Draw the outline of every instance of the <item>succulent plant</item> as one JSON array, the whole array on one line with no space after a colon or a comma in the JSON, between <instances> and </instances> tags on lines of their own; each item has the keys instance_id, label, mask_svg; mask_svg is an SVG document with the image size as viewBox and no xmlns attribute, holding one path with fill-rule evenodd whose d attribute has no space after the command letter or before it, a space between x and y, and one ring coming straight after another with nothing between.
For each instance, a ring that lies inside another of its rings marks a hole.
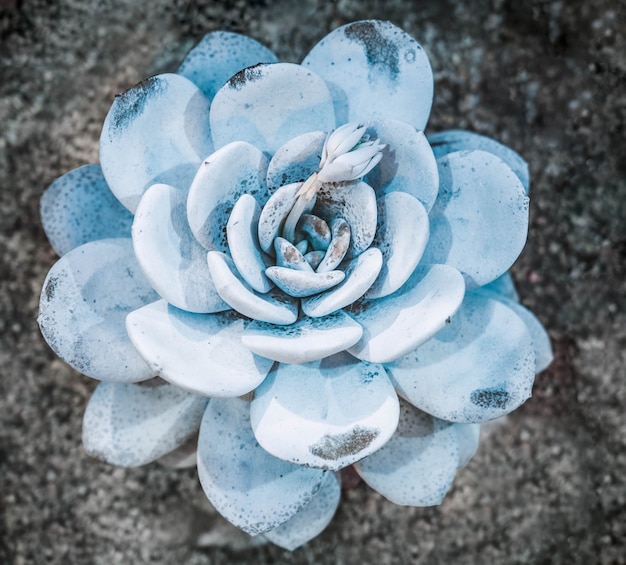
<instances>
[{"instance_id":1,"label":"succulent plant","mask_svg":"<svg viewBox=\"0 0 626 565\"><path fill-rule=\"evenodd\" d=\"M550 363L549 337L533 314L520 305L508 271L525 245L528 225L528 167L519 155L492 139L457 129L424 136L433 96L433 73L422 46L388 21L360 21L336 29L314 47L300 65L279 62L273 53L251 38L228 32L210 32L188 55L176 73L153 76L117 96L105 120L100 141L100 165L83 166L57 179L42 196L42 224L59 258L44 282L38 322L50 348L77 370L100 381L86 409L83 431L85 451L115 465L138 466L166 457L182 465L192 461L181 449L197 438L197 467L202 487L215 508L237 527L292 550L315 536L330 522L341 497L337 472L351 465L367 484L398 505L440 504L458 469L467 463L478 446L479 424L511 412L529 398L535 374Z\"/></svg>"}]
</instances>

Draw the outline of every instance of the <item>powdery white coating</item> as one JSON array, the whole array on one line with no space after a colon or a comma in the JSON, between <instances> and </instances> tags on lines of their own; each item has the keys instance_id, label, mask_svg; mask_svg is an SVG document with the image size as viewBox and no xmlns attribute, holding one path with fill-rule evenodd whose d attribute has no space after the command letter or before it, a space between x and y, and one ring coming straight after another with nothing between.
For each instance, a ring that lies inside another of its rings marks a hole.
<instances>
[{"instance_id":1,"label":"powdery white coating","mask_svg":"<svg viewBox=\"0 0 626 565\"><path fill-rule=\"evenodd\" d=\"M208 399L191 394L171 385L148 387L129 384L100 383L93 393L87 406L83 421L83 442L85 450L88 454L111 464L126 467L134 467L150 463L175 449L197 432Z\"/></svg>"},{"instance_id":2,"label":"powdery white coating","mask_svg":"<svg viewBox=\"0 0 626 565\"><path fill-rule=\"evenodd\" d=\"M223 86L227 80L243 68L255 65L259 63L275 63L279 61L274 53L260 43L250 37L227 31L215 31L205 35L202 39L186 56L179 68L178 73L190 80L210 99L214 97L217 90Z\"/></svg>"},{"instance_id":3,"label":"powdery white coating","mask_svg":"<svg viewBox=\"0 0 626 565\"><path fill-rule=\"evenodd\" d=\"M545 328L533 313L516 301L510 299L505 296L489 291L486 286L476 291L486 296L490 296L506 305L510 308L523 320L526 325L531 337L535 353L535 372L538 373L547 368L553 360L553 354L549 336Z\"/></svg>"},{"instance_id":4,"label":"powdery white coating","mask_svg":"<svg viewBox=\"0 0 626 565\"><path fill-rule=\"evenodd\" d=\"M480 433L480 424L460 424L456 423L454 427L457 433L459 448L459 460L458 467L461 468L466 466L475 454L479 445Z\"/></svg>"},{"instance_id":5,"label":"powdery white coating","mask_svg":"<svg viewBox=\"0 0 626 565\"><path fill-rule=\"evenodd\" d=\"M473 132L462 130L447 130L428 135L428 140L437 159L453 152L465 150L482 150L494 154L504 161L514 172L520 180L524 188L527 195L529 194L529 175L528 164L520 155L510 148L492 139Z\"/></svg>"},{"instance_id":6,"label":"powdery white coating","mask_svg":"<svg viewBox=\"0 0 626 565\"><path fill-rule=\"evenodd\" d=\"M207 258L208 265L218 293L233 309L247 317L257 320L280 325L291 324L298 318L298 305L296 299L286 295L279 290L273 289L264 294L257 293L249 287L237 271L232 259L225 254L217 251L209 251Z\"/></svg>"},{"instance_id":7,"label":"powdery white coating","mask_svg":"<svg viewBox=\"0 0 626 565\"><path fill-rule=\"evenodd\" d=\"M294 183L280 187L275 191L264 205L262 209L259 221L258 233L261 249L266 253L274 253L274 239L279 236L284 223L296 199L296 195L300 188L302 183Z\"/></svg>"},{"instance_id":8,"label":"powdery white coating","mask_svg":"<svg viewBox=\"0 0 626 565\"><path fill-rule=\"evenodd\" d=\"M212 280L206 261L206 251L195 239L189 227L186 212L186 200L187 192L164 184L152 185L143 196L137 210L132 228L132 237L135 254L143 272L160 296L176 307L195 313L207 313L228 310L230 306L221 299Z\"/></svg>"},{"instance_id":9,"label":"powdery white coating","mask_svg":"<svg viewBox=\"0 0 626 565\"><path fill-rule=\"evenodd\" d=\"M232 77L215 95L210 111L211 130L215 147L219 148L233 141L242 140L253 144L267 154L272 155L284 144L298 135L317 130L327 131L335 128L335 116L329 90L324 80L313 72L298 65L287 63L261 64L244 69Z\"/></svg>"},{"instance_id":10,"label":"powdery white coating","mask_svg":"<svg viewBox=\"0 0 626 565\"><path fill-rule=\"evenodd\" d=\"M337 184L323 184L317 194L317 199L312 213L330 222L335 218L341 217L349 224L351 231L350 245L347 256L351 258L360 254L370 246L375 236L377 223L377 209L375 192L370 186L360 180Z\"/></svg>"},{"instance_id":11,"label":"powdery white coating","mask_svg":"<svg viewBox=\"0 0 626 565\"><path fill-rule=\"evenodd\" d=\"M51 245L58 255L63 255L76 247L88 242L107 238L130 237L130 233L133 216L127 209L123 207L110 190L102 173L100 165L86 165L70 171L57 179L43 192L40 204L40 214L43 228Z\"/></svg>"},{"instance_id":12,"label":"powdery white coating","mask_svg":"<svg viewBox=\"0 0 626 565\"><path fill-rule=\"evenodd\" d=\"M174 74L162 74L145 80L116 97L105 120L100 139L100 160L104 175L113 193L125 207L134 213L142 195L149 186L158 183L165 183L186 190L191 182L203 158L214 150L209 125L209 101L195 85L184 77Z\"/></svg>"},{"instance_id":13,"label":"powdery white coating","mask_svg":"<svg viewBox=\"0 0 626 565\"><path fill-rule=\"evenodd\" d=\"M391 294L400 288L409 278L419 263L429 238L429 222L426 210L419 200L404 192L390 192L378 199L378 226L373 245L379 248L383 255L383 265L378 278L367 293L365 298L380 298Z\"/></svg>"},{"instance_id":14,"label":"powdery white coating","mask_svg":"<svg viewBox=\"0 0 626 565\"><path fill-rule=\"evenodd\" d=\"M506 163L496 156L482 150L453 152L439 160L440 186L438 198L430 214L431 235L423 260L429 263L441 263L453 266L463 273L470 288L487 284L507 271L522 251L527 237L529 200L519 179Z\"/></svg>"},{"instance_id":15,"label":"powdery white coating","mask_svg":"<svg viewBox=\"0 0 626 565\"><path fill-rule=\"evenodd\" d=\"M398 429L391 439L378 451L355 465L355 470L369 486L396 504L415 506L430 506L440 504L452 484L459 461L459 449L457 432L453 424L438 419L416 409L402 401Z\"/></svg>"},{"instance_id":16,"label":"powdery white coating","mask_svg":"<svg viewBox=\"0 0 626 565\"><path fill-rule=\"evenodd\" d=\"M362 327L341 310L333 314L320 318L301 317L298 321L289 326L278 326L255 321L247 326L241 339L243 344L256 354L284 363L305 363L324 358L344 350L358 341L362 334Z\"/></svg>"},{"instance_id":17,"label":"powdery white coating","mask_svg":"<svg viewBox=\"0 0 626 565\"><path fill-rule=\"evenodd\" d=\"M288 141L277 150L270 161L267 173L267 182L269 190L273 191L282 186L296 182L302 183L308 179L314 172L318 171L324 142L327 133L320 131L312 131L298 136Z\"/></svg>"},{"instance_id":18,"label":"powdery white coating","mask_svg":"<svg viewBox=\"0 0 626 565\"><path fill-rule=\"evenodd\" d=\"M135 382L151 378L155 374L135 350L126 333L125 318L128 313L158 298L136 263L130 238L100 240L87 243L70 251L55 263L46 277L42 290L38 320L43 337L56 354L75 369L93 378L114 382Z\"/></svg>"},{"instance_id":19,"label":"powdery white coating","mask_svg":"<svg viewBox=\"0 0 626 565\"><path fill-rule=\"evenodd\" d=\"M346 275L343 271L337 270L321 273L317 273L313 271L297 270L293 268L274 266L266 269L266 276L276 284L276 286L290 296L301 298L315 295L337 286L345 279ZM311 268L309 264L303 257L304 264Z\"/></svg>"},{"instance_id":20,"label":"powdery white coating","mask_svg":"<svg viewBox=\"0 0 626 565\"><path fill-rule=\"evenodd\" d=\"M268 376L255 392L255 397L251 404L251 422L255 436L263 448L277 457L300 465L333 470L341 469L371 454L385 444L396 428L399 412L398 398L382 366L360 362L344 352L316 362L297 365L279 364Z\"/></svg>"},{"instance_id":21,"label":"powdery white coating","mask_svg":"<svg viewBox=\"0 0 626 565\"><path fill-rule=\"evenodd\" d=\"M313 270L302 254L299 249L287 240L281 237L276 237L274 240L274 247L276 258L276 264L279 268L283 268L306 272L313 273Z\"/></svg>"},{"instance_id":22,"label":"powdery white coating","mask_svg":"<svg viewBox=\"0 0 626 565\"><path fill-rule=\"evenodd\" d=\"M338 124L353 122L365 122L375 119L400 119L423 131L429 116L433 95L433 74L427 56L420 45L401 29L388 22L369 20L351 23L336 29L319 42L303 60L302 65L318 73L327 83L331 91Z\"/></svg>"},{"instance_id":23,"label":"powdery white coating","mask_svg":"<svg viewBox=\"0 0 626 565\"><path fill-rule=\"evenodd\" d=\"M509 307L498 301L478 293L468 293L458 311L445 328L431 339L404 357L385 366L399 394L415 406L435 416L449 421L463 423L480 423L502 416L518 408L530 395L535 373L535 356L530 334L523 320Z\"/></svg>"},{"instance_id":24,"label":"powdery white coating","mask_svg":"<svg viewBox=\"0 0 626 565\"><path fill-rule=\"evenodd\" d=\"M267 532L287 521L309 502L320 488L325 478L325 471L303 467L276 458L263 449L256 441L250 423L250 403L239 399L212 399L202 419L198 447L198 473L202 487L211 504L230 522L251 535Z\"/></svg>"},{"instance_id":25,"label":"powdery white coating","mask_svg":"<svg viewBox=\"0 0 626 565\"><path fill-rule=\"evenodd\" d=\"M302 236L307 238L310 243L313 250L326 250L330 244L332 234L327 222L324 219L312 214L303 214L297 224L297 235L301 232Z\"/></svg>"},{"instance_id":26,"label":"powdery white coating","mask_svg":"<svg viewBox=\"0 0 626 565\"><path fill-rule=\"evenodd\" d=\"M161 300L131 312L127 317L126 325L129 336L138 351L154 371L161 377L171 383L196 394L213 397L227 397L244 395L260 384L271 368L273 362L255 355L241 343L246 321L234 311L214 314L195 314L180 310Z\"/></svg>"},{"instance_id":27,"label":"powdery white coating","mask_svg":"<svg viewBox=\"0 0 626 565\"><path fill-rule=\"evenodd\" d=\"M322 485L311 501L286 522L262 535L270 541L287 550L292 551L306 543L321 533L331 521L339 505L341 494L340 479L336 473L327 473Z\"/></svg>"},{"instance_id":28,"label":"powdery white coating","mask_svg":"<svg viewBox=\"0 0 626 565\"><path fill-rule=\"evenodd\" d=\"M249 194L261 203L265 202L269 196L265 179L268 161L261 151L248 143L236 141L221 148L204 160L193 180L187 200L187 212L189 224L196 239L208 250L227 251L228 246L225 228L234 205L243 194Z\"/></svg>"},{"instance_id":29,"label":"powdery white coating","mask_svg":"<svg viewBox=\"0 0 626 565\"><path fill-rule=\"evenodd\" d=\"M263 293L267 292L272 288L272 284L265 275L265 269L270 264L269 258L263 254L258 239L258 225L261 209L255 198L249 194L243 194L237 201L228 219L227 228L228 249L239 273L250 286L258 292Z\"/></svg>"},{"instance_id":30,"label":"powdery white coating","mask_svg":"<svg viewBox=\"0 0 626 565\"><path fill-rule=\"evenodd\" d=\"M397 120L380 120L368 123L367 133L372 137L376 137L386 144L381 162L366 176L367 182L375 189L377 196L394 191L406 192L419 200L424 206L426 211L430 211L437 197L439 186L439 176L436 159L430 146L423 132L416 129L405 122Z\"/></svg>"},{"instance_id":31,"label":"powdery white coating","mask_svg":"<svg viewBox=\"0 0 626 565\"><path fill-rule=\"evenodd\" d=\"M342 218L335 218L332 222L331 235L331 239L323 258L317 267L316 272L321 273L330 271L337 268L343 260L349 250L351 237L351 230L349 224Z\"/></svg>"},{"instance_id":32,"label":"powdery white coating","mask_svg":"<svg viewBox=\"0 0 626 565\"><path fill-rule=\"evenodd\" d=\"M419 266L406 283L398 291L382 300L367 300L346 310L365 330L360 342L347 350L356 357L367 361L386 363L399 358L428 340L443 328L450 317L459 307L463 299L465 287L462 275L455 269L446 265Z\"/></svg>"},{"instance_id":33,"label":"powdery white coating","mask_svg":"<svg viewBox=\"0 0 626 565\"><path fill-rule=\"evenodd\" d=\"M345 278L342 283L330 290L302 300L302 310L306 315L314 317L325 316L340 309L352 304L366 293L378 276L382 267L382 254L379 249L371 247L348 263L344 270Z\"/></svg>"}]
</instances>

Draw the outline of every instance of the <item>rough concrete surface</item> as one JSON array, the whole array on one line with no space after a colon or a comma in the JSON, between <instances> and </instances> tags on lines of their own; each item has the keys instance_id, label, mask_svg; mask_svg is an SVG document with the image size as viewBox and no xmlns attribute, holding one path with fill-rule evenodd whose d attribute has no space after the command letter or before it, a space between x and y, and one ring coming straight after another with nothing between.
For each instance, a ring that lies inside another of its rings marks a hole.
<instances>
[{"instance_id":1,"label":"rough concrete surface","mask_svg":"<svg viewBox=\"0 0 626 565\"><path fill-rule=\"evenodd\" d=\"M336 0L227 0L219 3L194 0L2 0L0 4L0 405L0 564L89 564L356 563L401 564L552 563L557 564L626 563L626 394L624 365L626 360L626 146L626 3L615 0L580 1L448 0ZM299 61L316 41L338 25L364 18L389 19L412 34L428 51L435 74L435 102L428 131L461 127L497 138L521 153L531 164L531 222L527 248L512 270L523 301L547 326L557 355L554 364L537 379L533 398L511 416L486 428L477 457L458 474L453 488L440 508L406 508L393 505L363 485L346 493L332 525L320 537L292 554L270 545L256 546L225 524L205 503L194 471L172 471L156 464L136 469L117 469L87 457L81 449L81 417L94 383L59 362L41 339L35 322L40 286L55 257L42 231L38 215L39 198L47 185L67 170L96 160L100 127L114 94L155 73L174 70L188 49L208 30L227 29L246 33L273 48L284 61Z\"/></svg>"}]
</instances>

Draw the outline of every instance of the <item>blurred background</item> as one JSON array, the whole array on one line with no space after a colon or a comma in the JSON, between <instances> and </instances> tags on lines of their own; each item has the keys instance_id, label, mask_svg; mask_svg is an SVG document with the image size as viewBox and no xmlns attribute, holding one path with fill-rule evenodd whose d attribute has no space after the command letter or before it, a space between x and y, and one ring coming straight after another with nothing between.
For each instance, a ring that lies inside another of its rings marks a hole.
<instances>
[{"instance_id":1,"label":"blurred background","mask_svg":"<svg viewBox=\"0 0 626 565\"><path fill-rule=\"evenodd\" d=\"M622 1L404 0L298 0L227 0L219 3L194 0L1 0L0 5L0 527L0 564L138 564L307 563L326 564L626 563L626 145L626 3ZM187 51L208 31L223 29L244 33L264 43L286 61L299 62L319 39L339 25L367 18L388 19L415 37L429 54L435 77L435 100L427 133L459 127L490 136L512 147L529 162L531 174L531 220L527 248L511 270L523 302L548 328L555 352L554 364L537 378L533 397L514 414L485 427L477 456L462 470L441 507L399 508L362 485L346 493L332 525L317 539L291 554L271 545L258 545L229 526L207 506L193 470L173 471L156 464L136 469L117 469L87 457L81 447L81 418L94 383L57 360L41 338L35 321L40 289L46 273L56 258L41 229L38 210L41 193L59 175L80 165L97 162L100 128L114 95L150 75L175 70Z\"/></svg>"}]
</instances>

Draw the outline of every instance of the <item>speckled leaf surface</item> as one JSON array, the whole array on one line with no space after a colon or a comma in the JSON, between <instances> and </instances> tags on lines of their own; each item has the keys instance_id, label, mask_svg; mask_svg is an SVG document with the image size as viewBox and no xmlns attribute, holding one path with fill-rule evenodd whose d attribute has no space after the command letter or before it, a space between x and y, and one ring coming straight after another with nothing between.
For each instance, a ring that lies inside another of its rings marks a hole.
<instances>
[{"instance_id":1,"label":"speckled leaf surface","mask_svg":"<svg viewBox=\"0 0 626 565\"><path fill-rule=\"evenodd\" d=\"M267 532L286 522L310 501L323 484L325 471L308 468L286 462L269 454L256 441L250 425L250 406L248 402L238 399L215 399L210 402L202 420L198 449L198 470L200 481L206 495L217 511L233 524L252 535Z\"/></svg>"},{"instance_id":2,"label":"speckled leaf surface","mask_svg":"<svg viewBox=\"0 0 626 565\"><path fill-rule=\"evenodd\" d=\"M318 75L300 66L289 63L279 63L271 65L261 64L243 70L232 77L216 94L210 109L210 124L215 147L219 148L235 140L247 141L269 155L273 154L289 140L299 135L316 130L329 131L335 127L335 117L331 97L325 82Z\"/></svg>"},{"instance_id":3,"label":"speckled leaf surface","mask_svg":"<svg viewBox=\"0 0 626 565\"><path fill-rule=\"evenodd\" d=\"M397 396L382 366L357 361L345 352L316 362L298 365L281 364L271 372L256 392L251 408L251 420L256 438L267 451L282 459L307 466L335 470L348 466L379 449L391 436L396 428L399 410Z\"/></svg>"},{"instance_id":4,"label":"speckled leaf surface","mask_svg":"<svg viewBox=\"0 0 626 565\"><path fill-rule=\"evenodd\" d=\"M187 190L201 161L213 151L209 123L209 101L193 83L180 75L164 74L149 78L117 96L114 101L104 123L100 140L100 160L105 177L112 191L124 206L134 213L142 195L149 186L156 183L165 183Z\"/></svg>"},{"instance_id":5,"label":"speckled leaf surface","mask_svg":"<svg viewBox=\"0 0 626 565\"><path fill-rule=\"evenodd\" d=\"M440 181L439 195L430 215L431 236L423 260L430 263L441 263L453 266L463 273L470 288L489 283L507 271L522 251L527 237L529 200L519 179L506 163L496 156L481 150L456 152L446 155L438 161Z\"/></svg>"},{"instance_id":6,"label":"speckled leaf surface","mask_svg":"<svg viewBox=\"0 0 626 565\"><path fill-rule=\"evenodd\" d=\"M198 430L208 399L191 394L171 385L148 387L130 384L100 383L91 397L86 409L83 421L83 443L87 453L111 464L127 467L140 466L158 459L181 445Z\"/></svg>"},{"instance_id":7,"label":"speckled leaf surface","mask_svg":"<svg viewBox=\"0 0 626 565\"><path fill-rule=\"evenodd\" d=\"M186 56L179 68L178 73L190 80L210 99L214 98L216 92L235 74L246 67L252 66L260 63L274 63L278 62L276 55L270 50L254 39L240 34L221 30L208 33L202 39Z\"/></svg>"},{"instance_id":8,"label":"speckled leaf surface","mask_svg":"<svg viewBox=\"0 0 626 565\"><path fill-rule=\"evenodd\" d=\"M524 321L510 308L499 301L477 293L468 293L459 310L446 327L431 339L404 357L385 366L399 394L418 408L445 420L463 423L483 422L505 415L520 406L530 395L535 373L535 354L530 334Z\"/></svg>"},{"instance_id":9,"label":"speckled leaf surface","mask_svg":"<svg viewBox=\"0 0 626 565\"><path fill-rule=\"evenodd\" d=\"M318 43L303 60L302 65L316 72L324 78L331 89L338 124L385 118L402 120L423 131L429 116L433 95L433 75L428 58L420 45L402 30L389 22L366 20L348 24L334 30Z\"/></svg>"},{"instance_id":10,"label":"speckled leaf surface","mask_svg":"<svg viewBox=\"0 0 626 565\"><path fill-rule=\"evenodd\" d=\"M326 132L318 131L312 131L298 136L288 141L277 150L270 161L267 173L267 180L268 188L273 191L282 186L307 180L310 175L318 170L322 153Z\"/></svg>"},{"instance_id":11,"label":"speckled leaf surface","mask_svg":"<svg viewBox=\"0 0 626 565\"><path fill-rule=\"evenodd\" d=\"M54 352L75 369L95 379L116 382L134 382L148 379L155 375L135 350L127 335L125 327L125 317L131 311L153 301L158 298L141 271L134 257L131 240L127 238L101 240L87 243L67 253L52 267L45 280L41 296L38 320L42 334Z\"/></svg>"},{"instance_id":12,"label":"speckled leaf surface","mask_svg":"<svg viewBox=\"0 0 626 565\"><path fill-rule=\"evenodd\" d=\"M67 173L55 180L42 195L40 209L42 225L50 243L59 256L87 242L108 238L130 237L133 216L114 196L104 178L100 165L84 165Z\"/></svg>"}]
</instances>

